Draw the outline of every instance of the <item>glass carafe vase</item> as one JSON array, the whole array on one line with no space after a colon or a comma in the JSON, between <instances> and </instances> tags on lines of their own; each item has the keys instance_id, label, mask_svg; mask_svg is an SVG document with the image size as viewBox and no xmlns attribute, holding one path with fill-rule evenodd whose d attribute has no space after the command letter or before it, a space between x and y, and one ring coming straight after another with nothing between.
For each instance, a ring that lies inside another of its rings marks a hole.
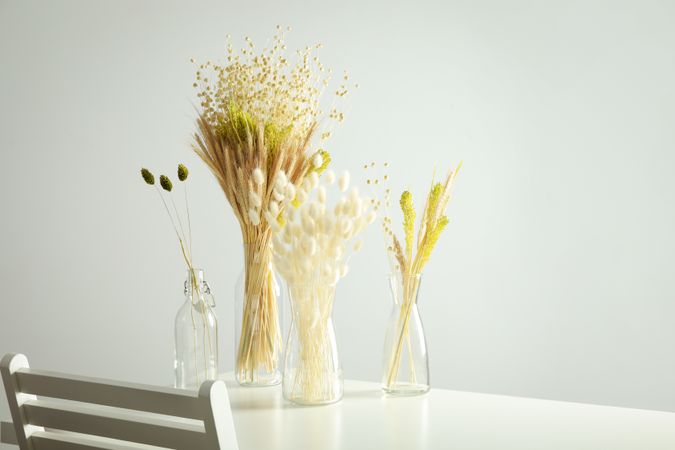
<instances>
[{"instance_id":1,"label":"glass carafe vase","mask_svg":"<svg viewBox=\"0 0 675 450\"><path fill-rule=\"evenodd\" d=\"M417 301L421 279L421 274L403 276L399 274L394 274L389 277L389 282L394 304L388 322L385 339L383 362L382 387L385 392L394 395L416 395L426 393L429 389L429 370L426 340L417 305Z\"/></svg>"},{"instance_id":2,"label":"glass carafe vase","mask_svg":"<svg viewBox=\"0 0 675 450\"><path fill-rule=\"evenodd\" d=\"M244 245L244 268L238 279L235 289L235 378L241 386L269 386L279 384L282 378L279 366L282 344L280 317L283 292L279 276L273 270L271 248L268 240L261 237L258 241Z\"/></svg>"},{"instance_id":3,"label":"glass carafe vase","mask_svg":"<svg viewBox=\"0 0 675 450\"><path fill-rule=\"evenodd\" d=\"M215 305L208 285L204 279L203 271L196 269L188 269L187 278L184 284L185 301L177 313L175 320L175 387L185 389L198 389L202 382L209 379L216 379L218 375L218 325L214 309Z\"/></svg>"},{"instance_id":4,"label":"glass carafe vase","mask_svg":"<svg viewBox=\"0 0 675 450\"><path fill-rule=\"evenodd\" d=\"M332 311L335 289L335 285L327 285L323 283L289 283L288 290L292 313L292 320L285 348L283 382L283 394L285 398L295 403L307 405L329 404L340 400L343 395L343 377L338 355L332 316Z\"/></svg>"}]
</instances>

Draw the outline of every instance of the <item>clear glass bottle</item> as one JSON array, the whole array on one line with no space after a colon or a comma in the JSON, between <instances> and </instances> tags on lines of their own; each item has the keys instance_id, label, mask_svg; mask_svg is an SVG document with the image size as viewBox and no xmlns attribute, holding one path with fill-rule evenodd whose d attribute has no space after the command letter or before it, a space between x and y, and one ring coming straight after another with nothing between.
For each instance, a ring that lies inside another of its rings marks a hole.
<instances>
[{"instance_id":1,"label":"clear glass bottle","mask_svg":"<svg viewBox=\"0 0 675 450\"><path fill-rule=\"evenodd\" d=\"M185 301L177 313L175 321L175 387L185 389L198 389L202 382L208 379L216 379L218 375L218 327L216 315L214 309L215 305L210 289L204 278L203 271L198 269L188 270L184 285Z\"/></svg>"},{"instance_id":2,"label":"clear glass bottle","mask_svg":"<svg viewBox=\"0 0 675 450\"><path fill-rule=\"evenodd\" d=\"M235 285L235 378L240 385L256 387L276 385L280 383L282 378L279 364L282 348L281 314L283 299L283 292L280 278L273 269L271 249L268 244L251 243L244 245L244 267Z\"/></svg>"},{"instance_id":3,"label":"clear glass bottle","mask_svg":"<svg viewBox=\"0 0 675 450\"><path fill-rule=\"evenodd\" d=\"M399 273L388 277L394 304L389 318L385 339L383 361L382 387L385 392L394 395L416 395L426 393L429 389L429 370L426 340L417 305L418 296L421 279L420 274L403 277Z\"/></svg>"},{"instance_id":4,"label":"clear glass bottle","mask_svg":"<svg viewBox=\"0 0 675 450\"><path fill-rule=\"evenodd\" d=\"M338 402L343 397L343 376L338 354L332 316L333 301L335 292L335 285L327 285L320 283L297 284L289 284L288 289L292 313L292 318L289 335L285 347L283 382L283 394L285 398L295 403L307 405L320 405Z\"/></svg>"}]
</instances>

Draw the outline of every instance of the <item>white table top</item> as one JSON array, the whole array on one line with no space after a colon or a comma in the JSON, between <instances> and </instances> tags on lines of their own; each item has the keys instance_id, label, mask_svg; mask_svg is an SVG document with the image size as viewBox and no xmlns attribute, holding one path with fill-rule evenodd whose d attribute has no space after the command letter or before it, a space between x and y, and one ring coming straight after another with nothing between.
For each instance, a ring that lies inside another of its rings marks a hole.
<instances>
[{"instance_id":1,"label":"white table top","mask_svg":"<svg viewBox=\"0 0 675 450\"><path fill-rule=\"evenodd\" d=\"M377 383L346 380L344 400L331 405L312 407L297 406L284 400L280 386L261 388L245 388L238 385L231 375L225 375L232 407L240 450L390 449L533 450L561 449L568 450L675 450L675 413L662 412L454 391L432 388L428 394L417 397L390 397L383 394Z\"/></svg>"}]
</instances>

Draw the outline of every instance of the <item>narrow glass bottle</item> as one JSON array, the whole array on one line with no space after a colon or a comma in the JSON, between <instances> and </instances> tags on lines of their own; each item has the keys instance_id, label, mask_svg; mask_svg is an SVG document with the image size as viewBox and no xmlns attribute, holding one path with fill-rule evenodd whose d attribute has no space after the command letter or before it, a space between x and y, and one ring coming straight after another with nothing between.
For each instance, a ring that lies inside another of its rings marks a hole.
<instances>
[{"instance_id":1,"label":"narrow glass bottle","mask_svg":"<svg viewBox=\"0 0 675 450\"><path fill-rule=\"evenodd\" d=\"M175 387L185 389L198 389L202 382L209 379L216 379L218 375L218 325L214 309L215 305L208 285L204 279L203 271L198 269L188 269L187 276L184 286L185 301L177 313L175 321Z\"/></svg>"},{"instance_id":2,"label":"narrow glass bottle","mask_svg":"<svg viewBox=\"0 0 675 450\"><path fill-rule=\"evenodd\" d=\"M388 277L394 304L388 323L385 340L383 360L382 389L386 392L393 395L418 395L429 391L429 369L427 348L424 330L417 306L418 296L421 279L421 274L405 276L395 274Z\"/></svg>"}]
</instances>

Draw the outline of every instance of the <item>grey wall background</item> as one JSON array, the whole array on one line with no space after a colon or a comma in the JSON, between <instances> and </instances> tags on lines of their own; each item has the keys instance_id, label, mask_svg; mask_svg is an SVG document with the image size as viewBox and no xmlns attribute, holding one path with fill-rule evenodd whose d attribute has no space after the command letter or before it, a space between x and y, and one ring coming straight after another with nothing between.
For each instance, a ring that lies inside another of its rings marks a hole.
<instances>
[{"instance_id":1,"label":"grey wall background","mask_svg":"<svg viewBox=\"0 0 675 450\"><path fill-rule=\"evenodd\" d=\"M145 188L137 173L142 165L169 172L179 160L192 167L191 192L196 256L216 294L222 328L223 370L232 368L232 290L243 260L237 226L214 180L189 149L194 114L193 69L188 58L217 58L224 50L224 35L250 36L260 45L272 36L276 23L293 25L289 47L324 42L323 61L336 70L348 69L361 88L351 97L347 120L330 145L336 168L351 168L356 177L364 161L390 161L392 183L422 195L434 167L443 170L465 160L450 209L451 223L427 269L420 301L431 354L432 383L436 387L675 411L674 195L675 95L675 5L671 2L531 2L527 1L377 2L85 2L0 1L0 195L2 210L0 229L2 304L0 311L0 352L25 352L34 366L157 384L172 383L172 321L182 299L183 268L173 233L155 194ZM342 361L347 377L378 380L384 324L390 308L384 252L377 227L371 228L365 249L339 287L335 316ZM3 395L1 413L8 416Z\"/></svg>"}]
</instances>

